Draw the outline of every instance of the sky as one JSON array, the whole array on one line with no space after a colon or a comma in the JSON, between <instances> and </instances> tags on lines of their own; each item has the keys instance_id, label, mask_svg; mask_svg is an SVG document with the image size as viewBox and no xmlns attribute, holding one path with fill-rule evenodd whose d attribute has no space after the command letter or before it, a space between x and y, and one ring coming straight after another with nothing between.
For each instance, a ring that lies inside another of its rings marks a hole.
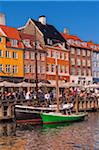
<instances>
[{"instance_id":1,"label":"sky","mask_svg":"<svg viewBox=\"0 0 99 150\"><path fill-rule=\"evenodd\" d=\"M14 1L0 1L0 12L1 12L5 13L6 17L6 25L18 28L19 27L24 26L27 21L30 18L34 18L32 19L38 20L39 16L44 15L46 16L47 22L49 24L50 24L54 25L59 32L63 32L63 31L65 27L69 29L70 34L76 35L80 37L81 39L85 41L90 41L91 39L94 43L99 44L99 1L40 1L16 1L12 0Z\"/></svg>"}]
</instances>

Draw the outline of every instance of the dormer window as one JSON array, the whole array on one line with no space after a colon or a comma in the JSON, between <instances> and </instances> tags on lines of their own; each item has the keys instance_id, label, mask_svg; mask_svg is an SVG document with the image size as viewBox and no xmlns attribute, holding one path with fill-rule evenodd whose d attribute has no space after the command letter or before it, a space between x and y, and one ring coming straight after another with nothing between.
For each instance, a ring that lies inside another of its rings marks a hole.
<instances>
[{"instance_id":1,"label":"dormer window","mask_svg":"<svg viewBox=\"0 0 99 150\"><path fill-rule=\"evenodd\" d=\"M68 41L70 44L74 44L74 40L73 39L69 39Z\"/></svg>"},{"instance_id":2,"label":"dormer window","mask_svg":"<svg viewBox=\"0 0 99 150\"><path fill-rule=\"evenodd\" d=\"M24 43L26 47L31 48L30 41L29 39L24 39L23 42Z\"/></svg>"},{"instance_id":3,"label":"dormer window","mask_svg":"<svg viewBox=\"0 0 99 150\"><path fill-rule=\"evenodd\" d=\"M79 46L80 46L81 42L79 41L74 42Z\"/></svg>"},{"instance_id":4,"label":"dormer window","mask_svg":"<svg viewBox=\"0 0 99 150\"><path fill-rule=\"evenodd\" d=\"M87 43L86 42L82 42L83 47L84 46L87 46Z\"/></svg>"},{"instance_id":5,"label":"dormer window","mask_svg":"<svg viewBox=\"0 0 99 150\"><path fill-rule=\"evenodd\" d=\"M53 43L51 42L53 41L48 38L47 40L47 44L52 45Z\"/></svg>"},{"instance_id":6,"label":"dormer window","mask_svg":"<svg viewBox=\"0 0 99 150\"><path fill-rule=\"evenodd\" d=\"M18 45L17 46L18 42L18 41L14 39L11 39L11 46L13 47L17 47Z\"/></svg>"}]
</instances>

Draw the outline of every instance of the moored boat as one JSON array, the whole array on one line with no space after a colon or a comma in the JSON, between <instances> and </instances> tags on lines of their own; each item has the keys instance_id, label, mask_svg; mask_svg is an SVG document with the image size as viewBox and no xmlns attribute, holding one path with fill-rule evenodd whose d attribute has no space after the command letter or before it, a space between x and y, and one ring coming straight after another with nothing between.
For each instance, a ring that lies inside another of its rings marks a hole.
<instances>
[{"instance_id":1,"label":"moored boat","mask_svg":"<svg viewBox=\"0 0 99 150\"><path fill-rule=\"evenodd\" d=\"M41 124L42 122L42 120L39 112L34 110L34 107L28 106L16 105L15 108L15 115L16 123L26 123L30 122L34 124Z\"/></svg>"},{"instance_id":2,"label":"moored boat","mask_svg":"<svg viewBox=\"0 0 99 150\"><path fill-rule=\"evenodd\" d=\"M51 113L41 113L41 117L44 124L53 124L57 123L72 122L85 120L83 119L88 115L85 113L76 113L78 114L74 113L76 114L65 115L61 113L49 112Z\"/></svg>"}]
</instances>

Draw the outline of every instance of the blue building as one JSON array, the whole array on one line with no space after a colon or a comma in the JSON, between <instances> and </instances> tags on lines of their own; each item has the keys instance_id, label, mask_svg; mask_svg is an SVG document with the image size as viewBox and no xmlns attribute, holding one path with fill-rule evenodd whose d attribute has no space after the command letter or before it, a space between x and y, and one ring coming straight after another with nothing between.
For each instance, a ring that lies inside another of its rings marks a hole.
<instances>
[{"instance_id":1,"label":"blue building","mask_svg":"<svg viewBox=\"0 0 99 150\"><path fill-rule=\"evenodd\" d=\"M94 44L94 43L90 41L91 42L88 42L90 46L92 49L92 71L93 83L96 82L96 83L99 82L99 45L98 44Z\"/></svg>"}]
</instances>

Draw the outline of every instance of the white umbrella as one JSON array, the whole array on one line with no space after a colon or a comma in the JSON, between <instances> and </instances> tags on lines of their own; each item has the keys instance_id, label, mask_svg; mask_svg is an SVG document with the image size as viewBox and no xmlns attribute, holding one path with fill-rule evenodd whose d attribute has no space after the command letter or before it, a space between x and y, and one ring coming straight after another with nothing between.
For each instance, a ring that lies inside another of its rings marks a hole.
<instances>
[{"instance_id":1,"label":"white umbrella","mask_svg":"<svg viewBox=\"0 0 99 150\"><path fill-rule=\"evenodd\" d=\"M86 88L99 88L99 84L91 84L86 86L84 87Z\"/></svg>"},{"instance_id":2,"label":"white umbrella","mask_svg":"<svg viewBox=\"0 0 99 150\"><path fill-rule=\"evenodd\" d=\"M35 83L33 83L21 82L22 83L18 83L17 82L16 87L35 87L36 86Z\"/></svg>"},{"instance_id":3,"label":"white umbrella","mask_svg":"<svg viewBox=\"0 0 99 150\"><path fill-rule=\"evenodd\" d=\"M16 85L16 84L11 82L3 81L4 82L0 82L0 87L15 87Z\"/></svg>"}]
</instances>

